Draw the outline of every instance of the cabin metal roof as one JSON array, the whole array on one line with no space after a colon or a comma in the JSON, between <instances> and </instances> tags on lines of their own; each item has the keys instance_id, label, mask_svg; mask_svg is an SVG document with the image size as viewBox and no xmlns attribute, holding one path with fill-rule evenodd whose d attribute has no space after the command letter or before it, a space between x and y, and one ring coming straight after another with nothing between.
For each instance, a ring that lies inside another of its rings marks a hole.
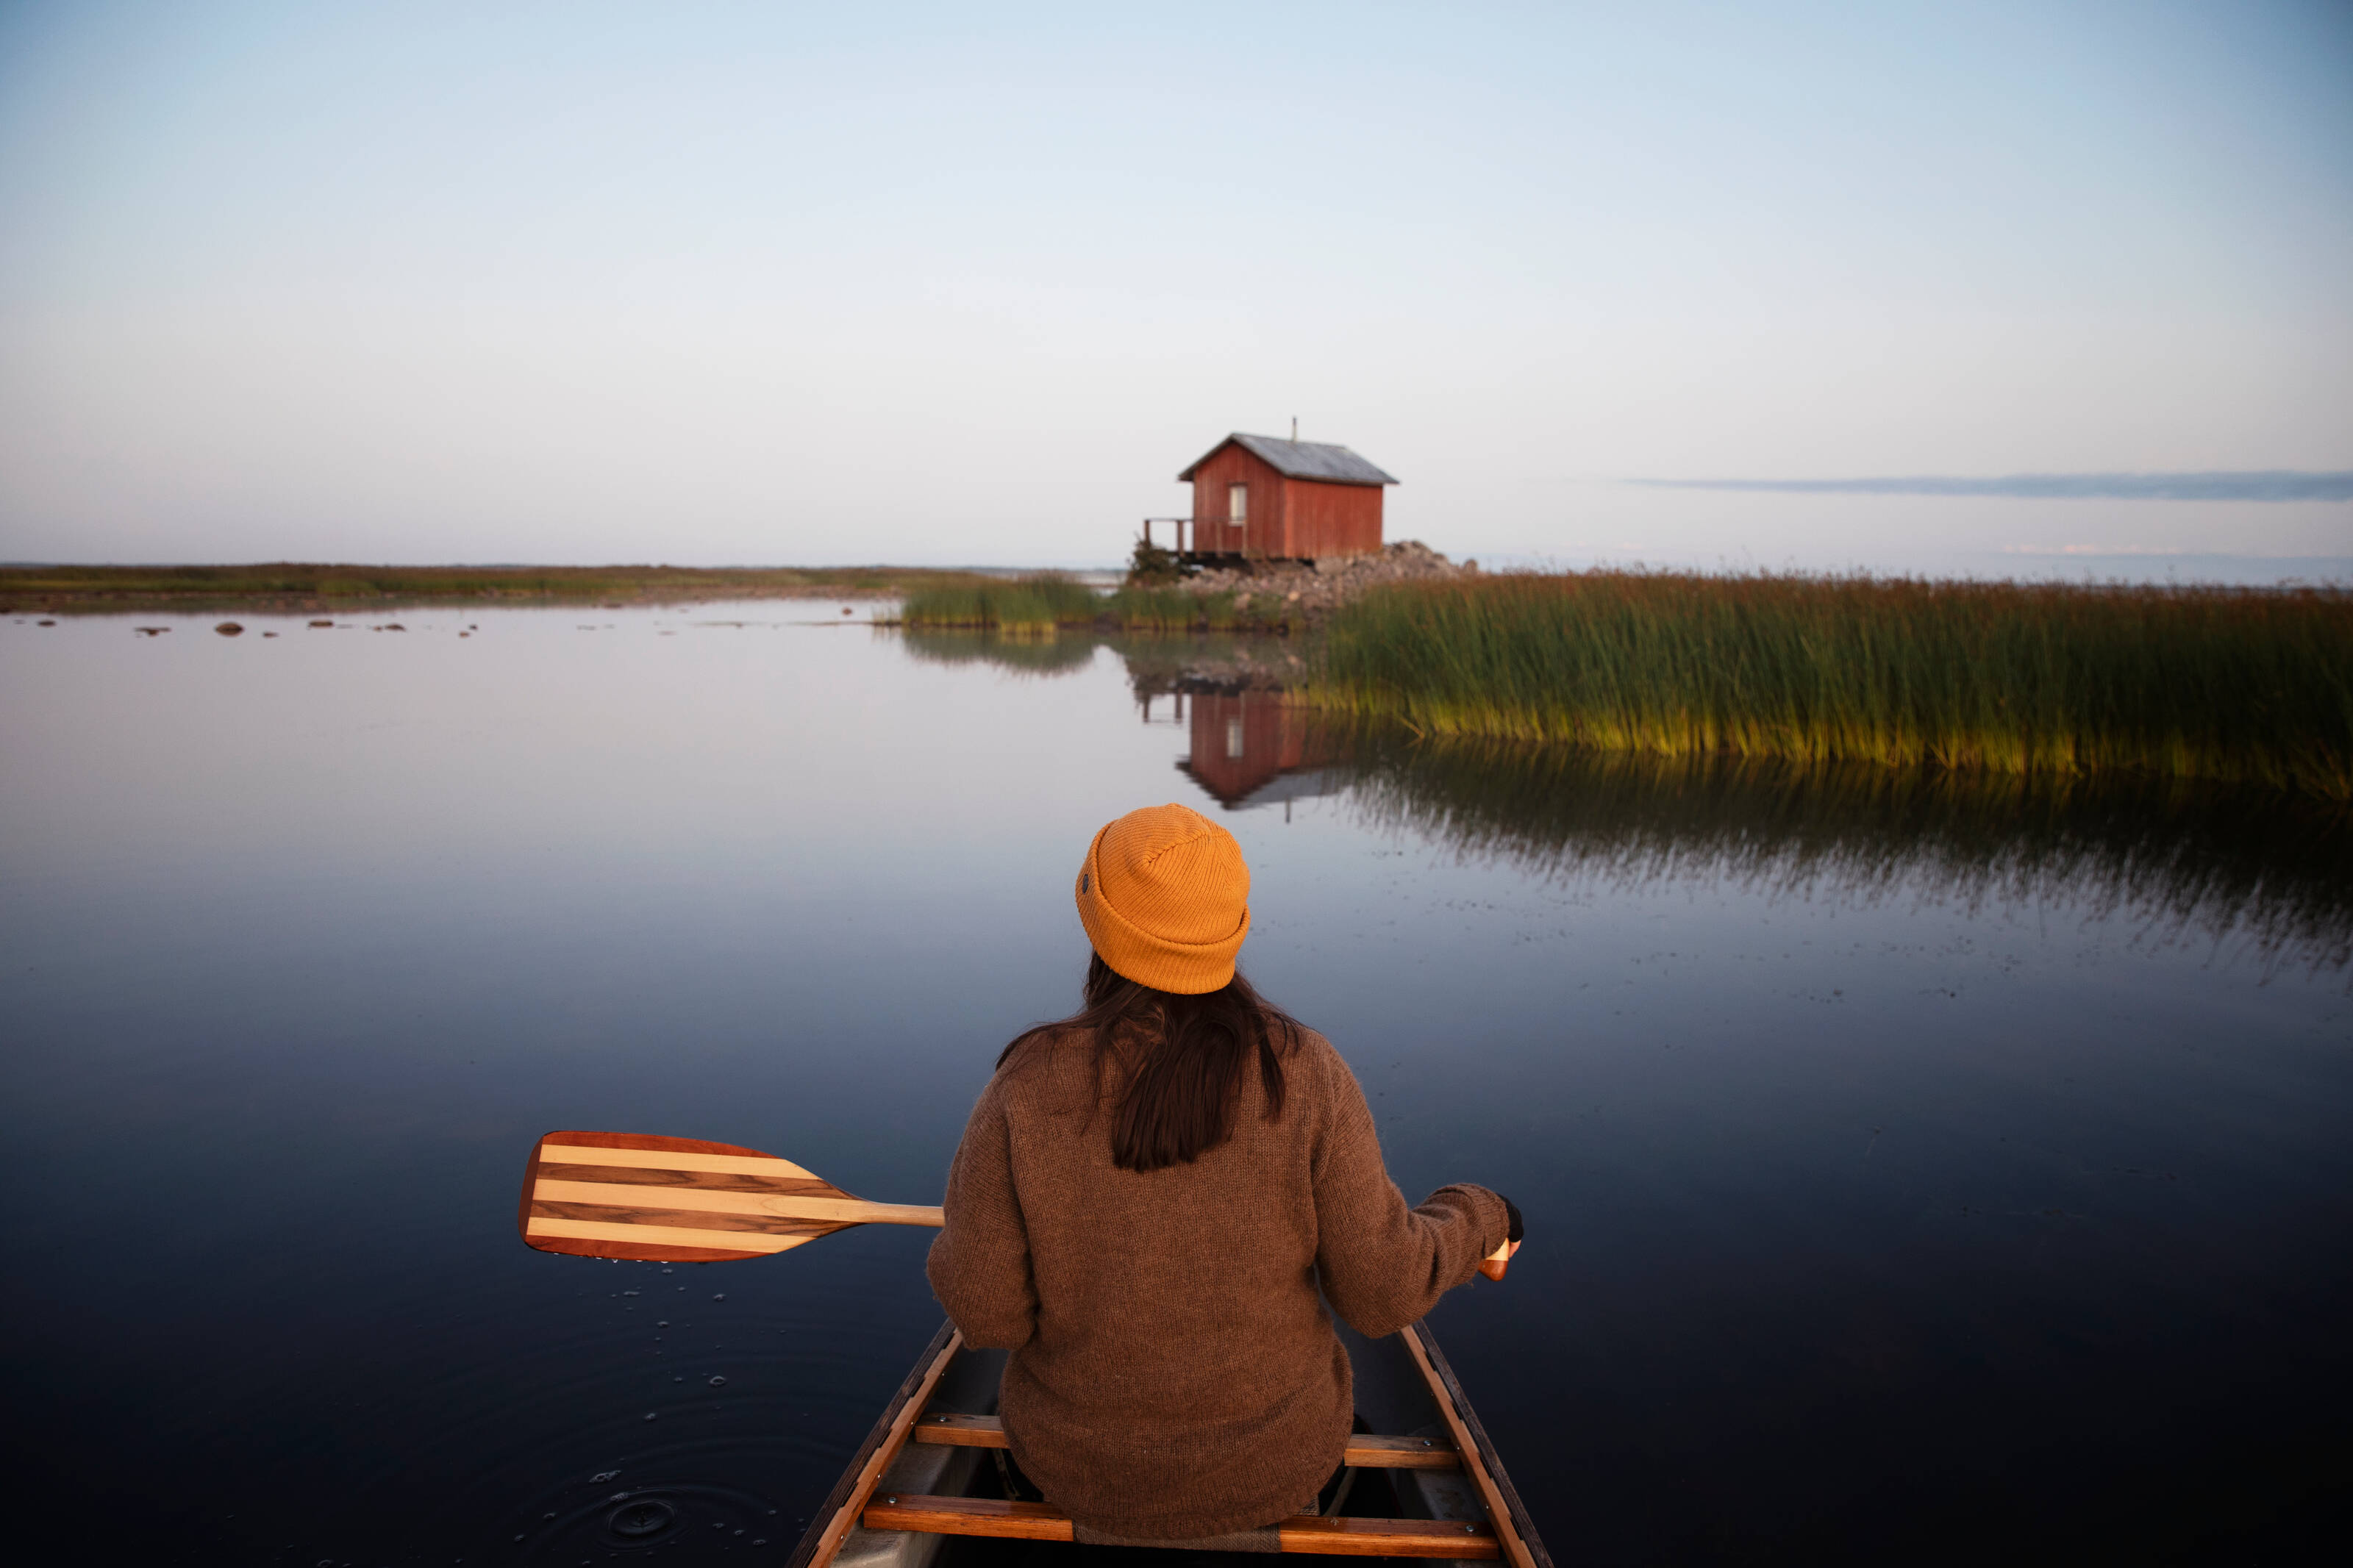
<instances>
[{"instance_id":1,"label":"cabin metal roof","mask_svg":"<svg viewBox=\"0 0 2353 1568\"><path fill-rule=\"evenodd\" d=\"M1229 444L1238 444L1287 477L1324 482L1379 486L1401 482L1344 446L1294 441L1283 438L1233 432L1177 475L1179 482L1190 481L1198 468Z\"/></svg>"}]
</instances>

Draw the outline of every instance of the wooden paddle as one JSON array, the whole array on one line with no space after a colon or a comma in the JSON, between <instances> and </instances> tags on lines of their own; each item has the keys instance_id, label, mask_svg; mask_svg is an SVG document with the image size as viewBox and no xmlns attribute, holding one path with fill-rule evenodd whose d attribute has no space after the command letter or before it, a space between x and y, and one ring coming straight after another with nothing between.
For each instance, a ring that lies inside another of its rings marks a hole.
<instances>
[{"instance_id":1,"label":"wooden paddle","mask_svg":"<svg viewBox=\"0 0 2353 1568\"><path fill-rule=\"evenodd\" d=\"M717 1261L770 1256L858 1224L877 1223L942 1226L942 1208L872 1203L853 1196L787 1161L749 1148L703 1141L626 1133L562 1131L543 1135L527 1163L517 1220L524 1242L543 1251L607 1258L672 1261ZM1479 1265L1481 1273L1499 1281L1517 1244L1508 1242Z\"/></svg>"},{"instance_id":2,"label":"wooden paddle","mask_svg":"<svg viewBox=\"0 0 2353 1568\"><path fill-rule=\"evenodd\" d=\"M858 1224L879 1223L942 1226L941 1208L865 1202L795 1164L750 1148L697 1140L612 1132L562 1131L546 1133L534 1147L525 1174L517 1222L526 1244L544 1251L607 1258L670 1261L719 1261L770 1256Z\"/></svg>"}]
</instances>

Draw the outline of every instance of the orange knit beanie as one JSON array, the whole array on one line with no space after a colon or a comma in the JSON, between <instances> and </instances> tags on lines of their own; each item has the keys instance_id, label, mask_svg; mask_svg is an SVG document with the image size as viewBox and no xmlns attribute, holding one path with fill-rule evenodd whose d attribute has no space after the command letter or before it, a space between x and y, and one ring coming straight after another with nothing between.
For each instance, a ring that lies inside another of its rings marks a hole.
<instances>
[{"instance_id":1,"label":"orange knit beanie","mask_svg":"<svg viewBox=\"0 0 2353 1568\"><path fill-rule=\"evenodd\" d=\"M1076 885L1077 908L1093 949L1116 973L1139 984L1172 993L1196 994L1219 990L1233 978L1236 954L1249 931L1249 874L1238 844L1228 831L1187 806L1172 804L1135 810L1106 825L1092 839Z\"/></svg>"}]
</instances>

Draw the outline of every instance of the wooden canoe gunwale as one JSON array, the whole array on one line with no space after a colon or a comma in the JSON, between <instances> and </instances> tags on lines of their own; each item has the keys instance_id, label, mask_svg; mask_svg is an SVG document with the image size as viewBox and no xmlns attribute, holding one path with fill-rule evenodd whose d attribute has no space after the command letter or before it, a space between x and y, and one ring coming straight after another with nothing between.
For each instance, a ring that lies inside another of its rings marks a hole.
<instances>
[{"instance_id":1,"label":"wooden canoe gunwale","mask_svg":"<svg viewBox=\"0 0 2353 1568\"><path fill-rule=\"evenodd\" d=\"M826 1568L860 1514L880 1477L904 1445L907 1434L963 1341L953 1323L943 1323L821 1506L787 1563L787 1568Z\"/></svg>"},{"instance_id":2,"label":"wooden canoe gunwale","mask_svg":"<svg viewBox=\"0 0 2353 1568\"><path fill-rule=\"evenodd\" d=\"M1472 1441L1465 1454L1466 1466L1487 1496L1492 1516L1496 1500L1504 1504L1503 1515L1493 1519L1499 1539L1518 1568L1553 1568L1552 1561L1504 1468L1500 1457L1425 1321L1409 1325L1403 1333L1451 1426Z\"/></svg>"},{"instance_id":3,"label":"wooden canoe gunwale","mask_svg":"<svg viewBox=\"0 0 2353 1568\"><path fill-rule=\"evenodd\" d=\"M1354 1467L1406 1470L1461 1469L1475 1487L1487 1521L1299 1516L1267 1527L1285 1553L1502 1560L1512 1568L1554 1568L1497 1452L1426 1323L1415 1323L1401 1334L1417 1375L1455 1439L1450 1447L1432 1439L1365 1436L1351 1439L1345 1462ZM966 1448L1001 1448L1008 1446L997 1417L925 1408L962 1342L950 1323L943 1325L812 1521L787 1568L828 1568L854 1525L871 1531L1075 1542L1075 1527L1065 1512L1050 1505L915 1493L876 1498L881 1479L910 1444Z\"/></svg>"}]
</instances>

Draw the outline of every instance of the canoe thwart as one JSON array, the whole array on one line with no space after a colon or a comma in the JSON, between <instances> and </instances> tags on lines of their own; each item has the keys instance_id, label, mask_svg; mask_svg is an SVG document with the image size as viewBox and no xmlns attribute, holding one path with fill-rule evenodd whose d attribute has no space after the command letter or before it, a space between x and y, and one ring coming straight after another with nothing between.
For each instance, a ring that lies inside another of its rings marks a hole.
<instances>
[{"instance_id":1,"label":"canoe thwart","mask_svg":"<svg viewBox=\"0 0 2353 1568\"><path fill-rule=\"evenodd\" d=\"M1283 1520L1276 1528L1282 1552L1307 1554L1492 1560L1502 1555L1496 1538L1487 1524L1456 1521L1303 1517ZM1069 1542L1076 1540L1073 1523L1065 1512L1049 1504L971 1498L897 1494L875 1496L860 1519L864 1529ZM1171 1548L1185 1548L1188 1542L1170 1542Z\"/></svg>"},{"instance_id":2,"label":"canoe thwart","mask_svg":"<svg viewBox=\"0 0 2353 1568\"><path fill-rule=\"evenodd\" d=\"M927 1413L921 1417L910 1435L913 1441L923 1444L1003 1449L1009 1446L999 1417L991 1415Z\"/></svg>"},{"instance_id":3,"label":"canoe thwart","mask_svg":"<svg viewBox=\"0 0 2353 1568\"><path fill-rule=\"evenodd\" d=\"M869 1531L904 1531L935 1534L986 1536L1067 1542L1074 1540L1072 1521L1061 1510L1043 1503L926 1495L890 1495L875 1497L865 1509L860 1522Z\"/></svg>"},{"instance_id":4,"label":"canoe thwart","mask_svg":"<svg viewBox=\"0 0 2353 1568\"><path fill-rule=\"evenodd\" d=\"M1282 1552L1293 1553L1461 1559L1495 1559L1502 1553L1493 1531L1486 1523L1458 1521L1345 1518L1303 1517L1284 1521L1278 1529Z\"/></svg>"},{"instance_id":5,"label":"canoe thwart","mask_svg":"<svg viewBox=\"0 0 2353 1568\"><path fill-rule=\"evenodd\" d=\"M1459 1452L1442 1439L1382 1435L1357 1434L1348 1437L1343 1462L1355 1468L1460 1468ZM1008 1441L999 1416L926 1412L918 1421L911 1434L912 1440L923 1444L993 1448L1008 1447Z\"/></svg>"},{"instance_id":6,"label":"canoe thwart","mask_svg":"<svg viewBox=\"0 0 2353 1568\"><path fill-rule=\"evenodd\" d=\"M1358 1468L1409 1468L1453 1469L1461 1468L1460 1453L1444 1439L1390 1435L1357 1434L1347 1438L1343 1463Z\"/></svg>"}]
</instances>

